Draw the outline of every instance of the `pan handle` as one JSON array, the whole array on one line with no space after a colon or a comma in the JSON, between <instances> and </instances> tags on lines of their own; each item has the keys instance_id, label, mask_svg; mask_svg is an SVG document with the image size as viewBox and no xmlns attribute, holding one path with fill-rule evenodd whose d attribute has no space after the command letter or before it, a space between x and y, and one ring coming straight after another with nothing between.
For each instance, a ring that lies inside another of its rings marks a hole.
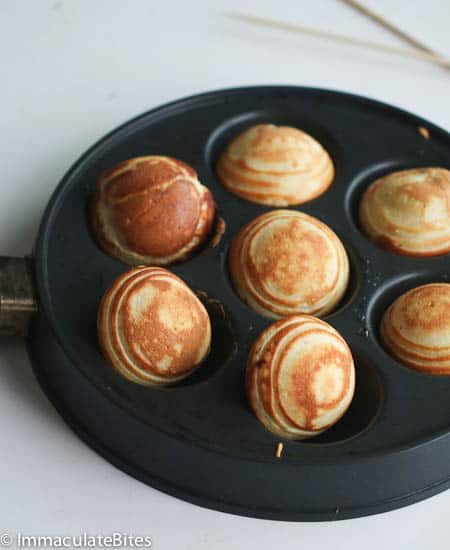
<instances>
[{"instance_id":1,"label":"pan handle","mask_svg":"<svg viewBox=\"0 0 450 550\"><path fill-rule=\"evenodd\" d=\"M10 257L0 256L0 335L26 335L28 331L28 326L32 316L37 310L37 304L33 287L33 281L31 271L31 263L29 257Z\"/></svg>"}]
</instances>

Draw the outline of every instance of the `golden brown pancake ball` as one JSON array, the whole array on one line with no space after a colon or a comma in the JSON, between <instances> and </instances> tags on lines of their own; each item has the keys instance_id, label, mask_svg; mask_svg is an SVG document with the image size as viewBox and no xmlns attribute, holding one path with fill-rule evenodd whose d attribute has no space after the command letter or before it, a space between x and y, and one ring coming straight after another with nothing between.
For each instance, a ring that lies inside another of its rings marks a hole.
<instances>
[{"instance_id":1,"label":"golden brown pancake ball","mask_svg":"<svg viewBox=\"0 0 450 550\"><path fill-rule=\"evenodd\" d=\"M202 363L209 351L211 339L211 327L208 313L199 299L181 279L164 268L154 267L137 267L125 273L116 279L104 296L98 312L98 333L100 345L106 359L120 374L132 381L143 385L154 386L170 384L183 379Z\"/></svg>"},{"instance_id":2,"label":"golden brown pancake ball","mask_svg":"<svg viewBox=\"0 0 450 550\"><path fill-rule=\"evenodd\" d=\"M434 256L450 252L450 171L440 168L420 168L394 172L374 181L365 192L360 203L360 223L363 230L371 240L383 247L398 254L413 256Z\"/></svg>"},{"instance_id":3,"label":"golden brown pancake ball","mask_svg":"<svg viewBox=\"0 0 450 550\"><path fill-rule=\"evenodd\" d=\"M259 216L246 225L233 240L229 256L229 269L234 286L241 299L261 315L276 319L289 315L303 313L320 316L327 314L337 306L347 287L349 276L349 264L347 255L341 241L331 229L316 218L300 212L288 210L275 210Z\"/></svg>"},{"instance_id":4,"label":"golden brown pancake ball","mask_svg":"<svg viewBox=\"0 0 450 550\"><path fill-rule=\"evenodd\" d=\"M425 373L440 375L450 375L450 283L433 283L417 287L405 293L395 300L384 314L381 324L381 338L387 350L404 365Z\"/></svg>"},{"instance_id":5,"label":"golden brown pancake ball","mask_svg":"<svg viewBox=\"0 0 450 550\"><path fill-rule=\"evenodd\" d=\"M296 315L281 320L271 325L261 333L255 342L249 355L246 374L247 395L254 413L262 424L270 431L284 438L301 439L317 435L333 425L340 419L349 406L353 397L355 385L355 371L352 355L346 342L335 329L325 322L307 315Z\"/></svg>"},{"instance_id":6,"label":"golden brown pancake ball","mask_svg":"<svg viewBox=\"0 0 450 550\"><path fill-rule=\"evenodd\" d=\"M195 171L185 163L174 158L162 156L145 156L131 159L119 164L103 174L99 179L93 203L92 216L93 228L99 244L107 253L128 264L167 265L186 259L205 241L211 229L215 213L215 205L210 191L199 182Z\"/></svg>"},{"instance_id":7,"label":"golden brown pancake ball","mask_svg":"<svg viewBox=\"0 0 450 550\"><path fill-rule=\"evenodd\" d=\"M231 142L218 161L217 174L224 186L233 193L249 201L274 206L284 206L304 203L313 199L325 192L334 180L334 165L327 151L310 135L296 128L269 124L260 124L247 129Z\"/></svg>"}]
</instances>

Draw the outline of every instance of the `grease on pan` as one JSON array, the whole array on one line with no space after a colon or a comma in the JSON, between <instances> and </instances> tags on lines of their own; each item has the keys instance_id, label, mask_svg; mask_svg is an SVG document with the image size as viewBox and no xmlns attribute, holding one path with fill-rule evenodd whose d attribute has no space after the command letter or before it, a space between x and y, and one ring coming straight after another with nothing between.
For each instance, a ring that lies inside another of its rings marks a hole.
<instances>
[{"instance_id":1,"label":"grease on pan","mask_svg":"<svg viewBox=\"0 0 450 550\"><path fill-rule=\"evenodd\" d=\"M380 329L380 333L383 344L390 353L403 364L414 369L428 374L445 375L450 375L450 283L432 283L417 287L403 294L392 303L383 316Z\"/></svg>"},{"instance_id":2,"label":"grease on pan","mask_svg":"<svg viewBox=\"0 0 450 550\"><path fill-rule=\"evenodd\" d=\"M211 325L207 311L199 299L180 278L162 267L138 267L130 270L116 279L103 298L98 313L98 334L101 347L106 359L123 376L136 383L152 386L171 384L183 379L202 363L209 351L211 342Z\"/></svg>"},{"instance_id":3,"label":"grease on pan","mask_svg":"<svg viewBox=\"0 0 450 550\"><path fill-rule=\"evenodd\" d=\"M249 128L235 138L228 146L219 159L217 166L217 174L223 185L231 192L249 201L274 206L284 206L304 203L317 197L326 191L334 179L334 166L330 156L320 143L308 134L296 128L266 124L261 124Z\"/></svg>"},{"instance_id":4,"label":"grease on pan","mask_svg":"<svg viewBox=\"0 0 450 550\"><path fill-rule=\"evenodd\" d=\"M419 168L394 172L376 180L365 190L360 204L359 215L361 227L368 237L382 247L398 254L413 256L436 256L450 251L450 171L442 168Z\"/></svg>"},{"instance_id":5,"label":"grease on pan","mask_svg":"<svg viewBox=\"0 0 450 550\"><path fill-rule=\"evenodd\" d=\"M130 265L167 265L186 259L205 242L211 230L215 213L215 205L211 192L199 182L195 171L182 161L170 157L158 156L146 156L135 158L122 162L106 172L99 178L92 208L92 220L94 232L101 247L109 254Z\"/></svg>"},{"instance_id":6,"label":"grease on pan","mask_svg":"<svg viewBox=\"0 0 450 550\"><path fill-rule=\"evenodd\" d=\"M249 355L246 373L246 383L248 399L255 414L261 423L270 431L279 436L290 439L303 439L319 434L336 423L347 410L353 397L355 385L355 370L352 356L347 344L335 329L325 322L307 315L298 315L289 317L272 324L262 332L255 342Z\"/></svg>"},{"instance_id":7,"label":"grease on pan","mask_svg":"<svg viewBox=\"0 0 450 550\"><path fill-rule=\"evenodd\" d=\"M241 299L261 315L275 319L294 314L303 313L320 316L327 314L336 307L346 291L349 278L349 261L345 250L340 240L330 228L316 218L303 213L291 210L275 210L259 216L246 225L233 240L229 256L229 268L234 287Z\"/></svg>"}]
</instances>

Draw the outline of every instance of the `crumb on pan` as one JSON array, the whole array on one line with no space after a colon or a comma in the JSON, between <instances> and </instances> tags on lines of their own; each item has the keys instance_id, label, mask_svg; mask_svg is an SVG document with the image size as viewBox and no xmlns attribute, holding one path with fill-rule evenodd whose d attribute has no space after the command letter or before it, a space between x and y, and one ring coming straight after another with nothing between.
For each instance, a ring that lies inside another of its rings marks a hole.
<instances>
[{"instance_id":1,"label":"crumb on pan","mask_svg":"<svg viewBox=\"0 0 450 550\"><path fill-rule=\"evenodd\" d=\"M428 140L430 136L429 130L427 128L420 126L418 129L419 133L426 139Z\"/></svg>"},{"instance_id":2,"label":"crumb on pan","mask_svg":"<svg viewBox=\"0 0 450 550\"><path fill-rule=\"evenodd\" d=\"M283 443L281 442L279 442L276 449L276 455L275 453L276 458L280 459L283 451Z\"/></svg>"},{"instance_id":3,"label":"crumb on pan","mask_svg":"<svg viewBox=\"0 0 450 550\"><path fill-rule=\"evenodd\" d=\"M211 241L211 247L214 248L218 246L226 229L226 224L225 220L221 217L218 217L218 219L216 225L215 233Z\"/></svg>"}]
</instances>

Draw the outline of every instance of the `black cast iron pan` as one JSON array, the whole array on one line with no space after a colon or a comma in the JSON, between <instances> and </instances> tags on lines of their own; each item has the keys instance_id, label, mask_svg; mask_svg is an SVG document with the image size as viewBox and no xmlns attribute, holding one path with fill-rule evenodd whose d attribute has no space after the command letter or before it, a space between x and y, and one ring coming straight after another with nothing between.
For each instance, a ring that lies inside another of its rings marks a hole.
<instances>
[{"instance_id":1,"label":"black cast iron pan","mask_svg":"<svg viewBox=\"0 0 450 550\"><path fill-rule=\"evenodd\" d=\"M435 165L450 168L450 136L446 132L413 115L378 102L351 95L324 90L292 87L255 87L207 93L163 106L126 123L93 146L70 170L54 192L43 218L31 260L3 258L1 268L1 318L4 329L27 331L27 343L36 377L51 401L78 435L113 464L149 485L202 506L254 517L288 520L327 520L353 517L385 511L415 502L447 488L450 483L450 377L435 377L411 371L390 357L379 344L378 327L381 315L393 299L411 287L427 282L448 280L449 255L428 259L403 258L379 249L360 233L355 214L362 190L378 176L397 169ZM323 196L297 208L321 219L335 230L346 246L351 260L351 285L338 310L326 318L348 341L356 362L357 384L354 402L340 423L319 437L301 442L285 441L281 459L274 455L279 440L260 425L245 402L244 383L245 358L255 337L269 323L242 303L232 289L225 264L231 240L242 225L269 208L242 201L229 193L218 182L214 169L216 159L229 140L244 128L262 121L299 127L316 137L332 155L336 168L335 182ZM190 260L172 267L206 302L213 322L213 346L208 361L190 378L170 389L147 389L124 379L105 362L97 345L96 316L101 296L115 278L129 267L101 252L91 233L88 213L89 201L101 172L122 160L144 154L174 155L197 169L201 182L211 188L227 229L217 245L211 243Z\"/></svg>"}]
</instances>

